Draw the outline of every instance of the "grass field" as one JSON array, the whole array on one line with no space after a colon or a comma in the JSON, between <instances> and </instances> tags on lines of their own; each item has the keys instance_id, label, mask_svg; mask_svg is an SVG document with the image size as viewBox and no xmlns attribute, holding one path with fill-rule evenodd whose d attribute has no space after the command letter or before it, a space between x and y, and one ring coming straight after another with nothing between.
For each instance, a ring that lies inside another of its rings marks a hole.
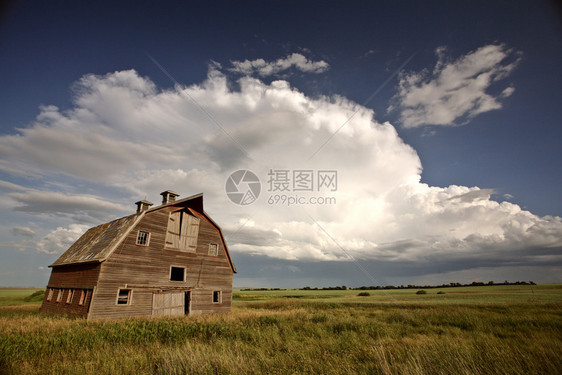
<instances>
[{"instance_id":1,"label":"grass field","mask_svg":"<svg viewBox=\"0 0 562 375\"><path fill-rule=\"evenodd\" d=\"M418 295L415 290L368 291L371 296L361 297L356 290L336 291L235 291L234 309L231 314L169 319L133 319L95 322L39 315L37 302L25 305L16 301L12 307L3 302L0 308L0 373L29 374L183 374L272 373L277 374L310 373L334 374L355 373L394 374L560 374L562 369L562 284L546 284L533 286L497 286L427 289L427 294ZM0 289L0 301L24 299L23 293Z\"/></svg>"},{"instance_id":2,"label":"grass field","mask_svg":"<svg viewBox=\"0 0 562 375\"><path fill-rule=\"evenodd\" d=\"M42 291L45 289L37 288L0 288L0 306L27 305L36 305L41 303L42 298L39 299L35 297L29 298L34 293L38 291Z\"/></svg>"},{"instance_id":3,"label":"grass field","mask_svg":"<svg viewBox=\"0 0 562 375\"><path fill-rule=\"evenodd\" d=\"M365 297L357 296L363 290L318 290L314 291L302 290L278 290L256 291L235 291L233 296L234 302L253 301L267 301L273 299L295 299L320 300L334 302L407 304L409 303L420 304L494 304L501 303L505 304L520 303L562 303L562 284L543 284L539 285L502 285L471 287L437 288L425 289L426 294L422 295L415 294L419 289L366 290L371 296Z\"/></svg>"}]
</instances>

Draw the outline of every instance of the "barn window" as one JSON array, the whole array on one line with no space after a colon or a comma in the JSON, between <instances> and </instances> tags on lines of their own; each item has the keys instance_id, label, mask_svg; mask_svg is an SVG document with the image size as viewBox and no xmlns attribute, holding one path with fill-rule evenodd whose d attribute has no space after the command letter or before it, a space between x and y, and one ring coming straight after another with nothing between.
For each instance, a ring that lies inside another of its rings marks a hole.
<instances>
[{"instance_id":1,"label":"barn window","mask_svg":"<svg viewBox=\"0 0 562 375\"><path fill-rule=\"evenodd\" d=\"M222 301L222 292L220 291L213 291L213 303L221 303Z\"/></svg>"},{"instance_id":2,"label":"barn window","mask_svg":"<svg viewBox=\"0 0 562 375\"><path fill-rule=\"evenodd\" d=\"M58 292L56 302L61 302L62 300L63 293L63 289L58 289Z\"/></svg>"},{"instance_id":3,"label":"barn window","mask_svg":"<svg viewBox=\"0 0 562 375\"><path fill-rule=\"evenodd\" d=\"M66 302L68 304L70 304L72 301L74 293L74 290L73 289L69 289L68 292Z\"/></svg>"},{"instance_id":4,"label":"barn window","mask_svg":"<svg viewBox=\"0 0 562 375\"><path fill-rule=\"evenodd\" d=\"M87 291L85 290L81 290L80 298L79 301L79 305L84 305L85 299L86 299L86 295Z\"/></svg>"},{"instance_id":5,"label":"barn window","mask_svg":"<svg viewBox=\"0 0 562 375\"><path fill-rule=\"evenodd\" d=\"M208 255L213 256L218 256L218 244L210 243L209 246Z\"/></svg>"},{"instance_id":6,"label":"barn window","mask_svg":"<svg viewBox=\"0 0 562 375\"><path fill-rule=\"evenodd\" d=\"M165 243L165 248L170 249L191 252L195 252L196 250L200 219L186 212L178 211L170 213L169 218Z\"/></svg>"},{"instance_id":7,"label":"barn window","mask_svg":"<svg viewBox=\"0 0 562 375\"><path fill-rule=\"evenodd\" d=\"M130 305L131 303L132 290L130 289L120 289L118 290L117 303L119 305Z\"/></svg>"},{"instance_id":8,"label":"barn window","mask_svg":"<svg viewBox=\"0 0 562 375\"><path fill-rule=\"evenodd\" d=\"M54 291L53 288L49 288L48 290L47 301L51 301L53 296Z\"/></svg>"},{"instance_id":9,"label":"barn window","mask_svg":"<svg viewBox=\"0 0 562 375\"><path fill-rule=\"evenodd\" d=\"M176 267L172 266L170 272L170 280L173 281L185 281L185 268L181 267Z\"/></svg>"},{"instance_id":10,"label":"barn window","mask_svg":"<svg viewBox=\"0 0 562 375\"><path fill-rule=\"evenodd\" d=\"M139 231L137 237L136 244L139 245L144 246L148 246L150 237L150 233L145 231Z\"/></svg>"}]
</instances>

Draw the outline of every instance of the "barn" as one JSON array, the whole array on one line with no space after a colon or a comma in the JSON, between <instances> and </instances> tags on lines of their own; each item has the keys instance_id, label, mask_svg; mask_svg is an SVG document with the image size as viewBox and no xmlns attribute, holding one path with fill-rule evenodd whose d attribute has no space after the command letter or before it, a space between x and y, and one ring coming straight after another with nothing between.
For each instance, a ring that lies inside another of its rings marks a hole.
<instances>
[{"instance_id":1,"label":"barn","mask_svg":"<svg viewBox=\"0 0 562 375\"><path fill-rule=\"evenodd\" d=\"M233 273L237 272L229 254L221 229L203 210L203 193L178 200L178 194L168 190L162 193L162 204L155 207L146 200L137 201L137 213L91 228L85 233L51 265L52 270L40 312L72 315L92 319L99 319L144 316L169 316L199 314L231 311Z\"/></svg>"}]
</instances>

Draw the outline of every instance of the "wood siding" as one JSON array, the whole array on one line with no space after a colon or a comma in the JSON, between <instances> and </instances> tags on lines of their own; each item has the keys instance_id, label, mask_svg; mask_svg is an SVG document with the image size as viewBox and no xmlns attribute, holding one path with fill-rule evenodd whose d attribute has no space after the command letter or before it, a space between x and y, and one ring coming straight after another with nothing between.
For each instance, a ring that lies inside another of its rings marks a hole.
<instances>
[{"instance_id":1,"label":"wood siding","mask_svg":"<svg viewBox=\"0 0 562 375\"><path fill-rule=\"evenodd\" d=\"M46 313L55 313L87 317L93 294L93 291L97 283L100 269L100 263L55 267L52 270L50 278L41 308L39 312ZM83 290L86 294L84 302L80 305L80 297ZM74 291L71 303L67 303L68 294ZM48 301L51 288L53 290L50 301ZM59 299L59 297L62 291L62 295Z\"/></svg>"},{"instance_id":2,"label":"wood siding","mask_svg":"<svg viewBox=\"0 0 562 375\"><path fill-rule=\"evenodd\" d=\"M40 311L41 313L62 314L87 318L89 309L91 302L93 293L93 289L81 289L71 288L67 289L47 288L43 302ZM50 301L46 300L48 299L50 289L54 290ZM72 297L69 304L67 301L70 293L72 293ZM80 302L82 293L84 293L84 298L82 304ZM58 294L62 294L60 300Z\"/></svg>"},{"instance_id":3,"label":"wood siding","mask_svg":"<svg viewBox=\"0 0 562 375\"><path fill-rule=\"evenodd\" d=\"M100 270L100 263L88 263L90 264L75 265L69 266L53 267L47 287L60 288L76 288L91 289L95 287L97 283Z\"/></svg>"},{"instance_id":4,"label":"wood siding","mask_svg":"<svg viewBox=\"0 0 562 375\"><path fill-rule=\"evenodd\" d=\"M226 256L224 244L217 228L198 212L191 211L199 220L199 231L195 252L182 251L166 249L165 244L170 213L183 207L168 206L154 211L148 212L107 260L101 264L100 276L94 296L95 300L90 312L90 318L115 318L129 316L153 316L154 293L178 291L177 293L191 290L191 314L198 314L225 311L230 311L231 307L233 271ZM120 288L132 289L131 302L126 305L117 305L117 295ZM170 281L170 266L185 267L185 281ZM150 246L136 246L136 237L139 230L150 232ZM218 256L208 255L210 242L218 245ZM222 295L222 303L212 303L213 291L220 291Z\"/></svg>"}]
</instances>

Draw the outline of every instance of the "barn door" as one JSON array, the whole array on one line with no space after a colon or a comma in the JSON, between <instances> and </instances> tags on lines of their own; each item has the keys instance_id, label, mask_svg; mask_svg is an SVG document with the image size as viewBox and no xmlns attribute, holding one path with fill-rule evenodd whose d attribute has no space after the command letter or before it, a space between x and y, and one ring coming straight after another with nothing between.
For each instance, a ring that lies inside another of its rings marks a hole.
<instances>
[{"instance_id":1,"label":"barn door","mask_svg":"<svg viewBox=\"0 0 562 375\"><path fill-rule=\"evenodd\" d=\"M183 213L181 225L180 250L183 250L192 252L196 252L198 232L199 230L200 219L186 213Z\"/></svg>"},{"instance_id":2,"label":"barn door","mask_svg":"<svg viewBox=\"0 0 562 375\"><path fill-rule=\"evenodd\" d=\"M174 212L170 213L169 218L166 237L165 242L165 247L168 248L179 249L180 244L180 230L181 214L183 213L179 212Z\"/></svg>"},{"instance_id":3,"label":"barn door","mask_svg":"<svg viewBox=\"0 0 562 375\"><path fill-rule=\"evenodd\" d=\"M157 316L166 316L183 315L185 310L184 304L185 302L185 297L183 292L157 292L153 294L153 302L152 315Z\"/></svg>"},{"instance_id":4,"label":"barn door","mask_svg":"<svg viewBox=\"0 0 562 375\"><path fill-rule=\"evenodd\" d=\"M198 236L200 219L192 215L185 212L178 211L170 213L168 221L165 243L166 248L184 251L195 252L197 247L197 240Z\"/></svg>"}]
</instances>

